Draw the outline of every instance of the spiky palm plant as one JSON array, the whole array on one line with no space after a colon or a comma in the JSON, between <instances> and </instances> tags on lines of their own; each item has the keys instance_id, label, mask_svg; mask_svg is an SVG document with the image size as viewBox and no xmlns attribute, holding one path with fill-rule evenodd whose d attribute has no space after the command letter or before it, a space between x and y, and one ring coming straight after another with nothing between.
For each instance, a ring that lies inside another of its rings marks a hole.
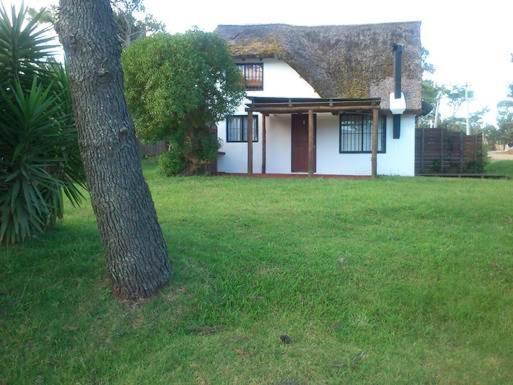
<instances>
[{"instance_id":1,"label":"spiky palm plant","mask_svg":"<svg viewBox=\"0 0 513 385\"><path fill-rule=\"evenodd\" d=\"M74 205L81 201L80 189L84 181L71 108L71 101L67 76L61 65L52 60L51 52L54 46L47 34L47 30L38 24L39 14L28 21L26 8L22 7L17 13L13 7L10 18L4 8L0 8L0 243L10 244L20 242L44 230L63 214L63 192Z\"/></svg>"},{"instance_id":2,"label":"spiky palm plant","mask_svg":"<svg viewBox=\"0 0 513 385\"><path fill-rule=\"evenodd\" d=\"M40 12L36 14L29 20L28 9L22 5L17 13L14 5L9 13L2 5L0 8L0 85L7 86L14 81L18 80L26 90L31 87L33 77L36 76L43 78L49 75L46 64L53 56L53 52L57 45L53 44L54 40L50 34L51 26L44 27L40 22L44 13Z\"/></svg>"}]
</instances>

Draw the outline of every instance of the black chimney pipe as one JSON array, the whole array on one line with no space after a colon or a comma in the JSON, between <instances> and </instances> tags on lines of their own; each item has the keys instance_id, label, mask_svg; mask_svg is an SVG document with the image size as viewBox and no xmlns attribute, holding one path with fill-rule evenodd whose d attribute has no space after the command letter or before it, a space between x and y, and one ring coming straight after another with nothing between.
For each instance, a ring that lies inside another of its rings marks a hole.
<instances>
[{"instance_id":1,"label":"black chimney pipe","mask_svg":"<svg viewBox=\"0 0 513 385\"><path fill-rule=\"evenodd\" d=\"M403 46L399 44L393 44L394 58L394 74L395 88L394 90L396 99L401 97L401 83L402 61L402 56Z\"/></svg>"},{"instance_id":2,"label":"black chimney pipe","mask_svg":"<svg viewBox=\"0 0 513 385\"><path fill-rule=\"evenodd\" d=\"M402 59L403 45L398 44L393 44L394 58L394 97L397 99L401 98L402 91L401 88ZM393 114L393 139L400 139L401 114Z\"/></svg>"}]
</instances>

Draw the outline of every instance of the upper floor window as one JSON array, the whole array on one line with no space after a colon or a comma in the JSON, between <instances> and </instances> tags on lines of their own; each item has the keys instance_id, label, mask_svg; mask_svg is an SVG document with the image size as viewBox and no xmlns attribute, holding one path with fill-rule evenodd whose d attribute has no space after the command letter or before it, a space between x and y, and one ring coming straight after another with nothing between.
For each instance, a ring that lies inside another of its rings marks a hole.
<instances>
[{"instance_id":1,"label":"upper floor window","mask_svg":"<svg viewBox=\"0 0 513 385\"><path fill-rule=\"evenodd\" d=\"M246 90L263 90L263 63L240 63L236 65L241 70L245 82L245 86Z\"/></svg>"},{"instance_id":2,"label":"upper floor window","mask_svg":"<svg viewBox=\"0 0 513 385\"><path fill-rule=\"evenodd\" d=\"M340 114L340 131L339 142L340 153L371 153L371 142L372 120L371 116L368 114ZM386 153L386 117L381 117L378 126L378 138L377 149L378 153Z\"/></svg>"},{"instance_id":3,"label":"upper floor window","mask_svg":"<svg viewBox=\"0 0 513 385\"><path fill-rule=\"evenodd\" d=\"M226 142L247 142L247 115L233 115L226 118ZM253 115L253 142L258 142L258 115Z\"/></svg>"}]
</instances>

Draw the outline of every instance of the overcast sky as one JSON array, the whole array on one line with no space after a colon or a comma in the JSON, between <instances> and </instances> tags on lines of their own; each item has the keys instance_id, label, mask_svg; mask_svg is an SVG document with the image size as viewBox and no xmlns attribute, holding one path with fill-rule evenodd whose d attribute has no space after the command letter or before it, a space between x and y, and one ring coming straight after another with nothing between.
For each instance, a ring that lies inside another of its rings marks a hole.
<instances>
[{"instance_id":1,"label":"overcast sky","mask_svg":"<svg viewBox=\"0 0 513 385\"><path fill-rule=\"evenodd\" d=\"M436 82L447 84L468 83L475 91L475 100L470 106L470 112L487 106L493 111L487 117L488 121L494 122L496 103L505 97L507 84L513 81L513 64L510 57L513 52L513 0L468 0L464 1L446 0L393 0L339 1L318 0L314 2L297 0L261 0L257 1L223 0L209 1L189 0L181 1L159 0L145 0L147 10L165 23L169 32L181 32L196 26L206 31L211 31L219 24L240 24L283 23L300 25L353 24L380 22L421 20L422 24L422 43L430 52L430 61L437 67L433 78ZM57 0L25 0L25 4L34 7L56 4ZM21 4L21 0L0 0L7 4Z\"/></svg>"}]
</instances>

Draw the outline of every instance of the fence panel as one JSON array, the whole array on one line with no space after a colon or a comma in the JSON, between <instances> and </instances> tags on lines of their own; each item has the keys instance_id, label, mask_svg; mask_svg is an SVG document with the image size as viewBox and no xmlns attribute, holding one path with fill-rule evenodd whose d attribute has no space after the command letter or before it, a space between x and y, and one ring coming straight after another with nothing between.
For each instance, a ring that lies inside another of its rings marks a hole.
<instances>
[{"instance_id":1,"label":"fence panel","mask_svg":"<svg viewBox=\"0 0 513 385\"><path fill-rule=\"evenodd\" d=\"M159 155L164 152L167 151L167 146L165 142L163 141L159 141L161 142L145 144L140 142L139 143L139 151L142 157L151 157Z\"/></svg>"},{"instance_id":2,"label":"fence panel","mask_svg":"<svg viewBox=\"0 0 513 385\"><path fill-rule=\"evenodd\" d=\"M483 165L483 142L481 134L473 135L466 135L462 132L436 128L417 128L415 134L415 170L417 175L427 174L462 173L481 173Z\"/></svg>"}]
</instances>

